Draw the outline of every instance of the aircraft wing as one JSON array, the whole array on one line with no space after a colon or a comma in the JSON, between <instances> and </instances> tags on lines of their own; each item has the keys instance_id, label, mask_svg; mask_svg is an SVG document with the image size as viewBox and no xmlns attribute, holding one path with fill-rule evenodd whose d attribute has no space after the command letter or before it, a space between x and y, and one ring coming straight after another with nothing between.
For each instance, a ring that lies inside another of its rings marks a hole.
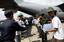
<instances>
[{"instance_id":1,"label":"aircraft wing","mask_svg":"<svg viewBox=\"0 0 64 42\"><path fill-rule=\"evenodd\" d=\"M8 9L18 9L20 11L30 14L30 15L39 14L40 12L45 12L45 14L47 10L45 8L49 7L47 6L46 6L34 3L27 2L23 2L19 5L13 0L0 0L0 8L5 8L5 10ZM46 11L44 11L44 10L45 10Z\"/></svg>"}]
</instances>

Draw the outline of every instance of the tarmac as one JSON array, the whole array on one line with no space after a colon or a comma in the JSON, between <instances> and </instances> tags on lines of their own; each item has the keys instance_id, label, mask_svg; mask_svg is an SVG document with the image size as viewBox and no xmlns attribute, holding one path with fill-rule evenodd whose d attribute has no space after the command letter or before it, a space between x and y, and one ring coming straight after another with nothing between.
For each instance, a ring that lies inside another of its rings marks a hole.
<instances>
[{"instance_id":1,"label":"tarmac","mask_svg":"<svg viewBox=\"0 0 64 42\"><path fill-rule=\"evenodd\" d=\"M21 39L21 42L42 42L42 39L38 37L40 36L38 36L39 34L36 26L32 26L31 33L32 36L30 36L26 38L25 37L22 41Z\"/></svg>"}]
</instances>

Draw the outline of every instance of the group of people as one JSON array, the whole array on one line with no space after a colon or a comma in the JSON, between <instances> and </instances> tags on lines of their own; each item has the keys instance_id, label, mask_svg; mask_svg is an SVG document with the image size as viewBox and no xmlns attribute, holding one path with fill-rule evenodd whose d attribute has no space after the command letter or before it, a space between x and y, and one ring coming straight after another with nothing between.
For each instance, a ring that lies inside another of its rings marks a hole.
<instances>
[{"instance_id":1,"label":"group of people","mask_svg":"<svg viewBox=\"0 0 64 42\"><path fill-rule=\"evenodd\" d=\"M45 14L41 13L43 14L37 16L36 14L35 16L28 18L23 18L23 15L19 14L21 15L18 15L18 21L15 21L13 18L13 11L10 10L6 11L5 12L5 16L7 19L0 22L0 42L15 42L14 38L15 40L15 33L16 31L17 39L17 40L20 40L19 32L21 31L22 32L28 32L26 33L30 32L29 35L30 37L31 33L30 35L31 31L32 24L33 26L34 24L37 28L39 33L39 37L42 38L42 42L47 42L44 40L47 40L47 36L45 36L49 33L47 32L53 32L53 36L52 37L51 42L63 42L64 40L64 28L60 27L62 26L62 24L59 17L55 14L57 14L57 11L52 8L49 8L48 11L48 16L51 18L47 19L49 18L46 18ZM52 24L52 28L51 29L44 32L43 29L43 25L48 23L51 23ZM35 35L35 34L34 33L34 35ZM20 42L21 41L19 41L19 42Z\"/></svg>"}]
</instances>

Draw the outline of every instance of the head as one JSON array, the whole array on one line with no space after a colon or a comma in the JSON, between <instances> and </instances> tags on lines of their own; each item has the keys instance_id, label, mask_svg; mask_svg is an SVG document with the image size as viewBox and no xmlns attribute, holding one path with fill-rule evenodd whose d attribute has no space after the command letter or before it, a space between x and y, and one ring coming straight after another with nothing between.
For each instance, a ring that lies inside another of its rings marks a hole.
<instances>
[{"instance_id":1,"label":"head","mask_svg":"<svg viewBox=\"0 0 64 42\"><path fill-rule=\"evenodd\" d=\"M5 11L5 17L9 19L13 19L13 11L9 10L7 11Z\"/></svg>"},{"instance_id":2,"label":"head","mask_svg":"<svg viewBox=\"0 0 64 42\"><path fill-rule=\"evenodd\" d=\"M37 19L38 17L38 15L34 15L34 18Z\"/></svg>"},{"instance_id":3,"label":"head","mask_svg":"<svg viewBox=\"0 0 64 42\"><path fill-rule=\"evenodd\" d=\"M19 15L18 18L20 20L24 19L23 18L23 15Z\"/></svg>"},{"instance_id":4,"label":"head","mask_svg":"<svg viewBox=\"0 0 64 42\"><path fill-rule=\"evenodd\" d=\"M57 11L52 8L49 8L48 11L48 15L53 18L55 15L56 17L56 13Z\"/></svg>"},{"instance_id":5,"label":"head","mask_svg":"<svg viewBox=\"0 0 64 42\"><path fill-rule=\"evenodd\" d=\"M44 19L45 18L45 14L43 13L38 17Z\"/></svg>"}]
</instances>

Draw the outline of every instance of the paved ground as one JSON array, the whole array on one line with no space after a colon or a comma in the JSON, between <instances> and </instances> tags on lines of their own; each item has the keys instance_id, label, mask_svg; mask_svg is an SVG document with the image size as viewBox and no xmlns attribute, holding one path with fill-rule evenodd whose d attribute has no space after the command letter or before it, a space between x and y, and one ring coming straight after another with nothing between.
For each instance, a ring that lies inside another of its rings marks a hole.
<instances>
[{"instance_id":1,"label":"paved ground","mask_svg":"<svg viewBox=\"0 0 64 42\"><path fill-rule=\"evenodd\" d=\"M38 35L39 35L37 28L34 26L32 26L31 33L33 36L31 36L20 41L23 42L42 42L41 37L40 39ZM34 34L36 35L33 35Z\"/></svg>"},{"instance_id":2,"label":"paved ground","mask_svg":"<svg viewBox=\"0 0 64 42\"><path fill-rule=\"evenodd\" d=\"M39 42L37 41L42 42L41 39L42 38L37 38L37 36L35 34L34 36L26 38L23 40L20 41L23 42Z\"/></svg>"}]
</instances>

